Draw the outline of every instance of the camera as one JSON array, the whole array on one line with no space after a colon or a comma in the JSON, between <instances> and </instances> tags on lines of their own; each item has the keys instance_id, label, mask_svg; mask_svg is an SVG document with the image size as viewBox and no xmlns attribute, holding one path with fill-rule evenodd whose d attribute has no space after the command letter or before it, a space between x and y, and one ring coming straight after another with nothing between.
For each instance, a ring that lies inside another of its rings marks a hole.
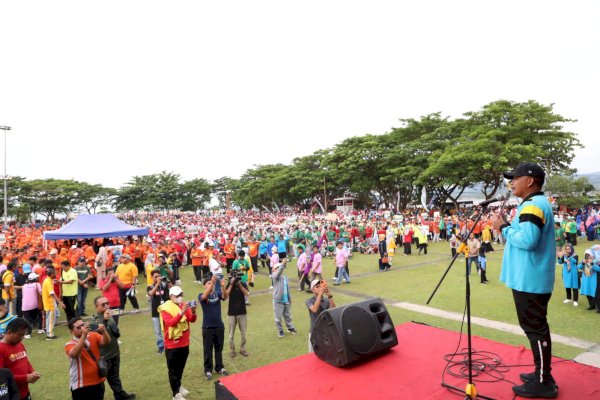
<instances>
[{"instance_id":1,"label":"camera","mask_svg":"<svg viewBox=\"0 0 600 400\"><path fill-rule=\"evenodd\" d=\"M199 303L195 300L191 301L189 301L187 302L190 307L196 307L198 304Z\"/></svg>"},{"instance_id":2,"label":"camera","mask_svg":"<svg viewBox=\"0 0 600 400\"><path fill-rule=\"evenodd\" d=\"M235 281L240 281L243 276L244 276L244 272L242 270L238 269L232 269L228 277L229 281L230 281L234 278L237 280Z\"/></svg>"},{"instance_id":3,"label":"camera","mask_svg":"<svg viewBox=\"0 0 600 400\"><path fill-rule=\"evenodd\" d=\"M97 332L99 328L99 324L95 323L90 323L88 326L89 330L92 332Z\"/></svg>"}]
</instances>

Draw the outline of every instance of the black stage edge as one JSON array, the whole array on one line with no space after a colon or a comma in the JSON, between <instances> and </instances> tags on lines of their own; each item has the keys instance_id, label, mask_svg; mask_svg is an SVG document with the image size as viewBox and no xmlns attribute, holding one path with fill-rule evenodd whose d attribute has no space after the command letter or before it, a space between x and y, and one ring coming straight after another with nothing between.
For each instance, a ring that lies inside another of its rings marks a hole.
<instances>
[{"instance_id":1,"label":"black stage edge","mask_svg":"<svg viewBox=\"0 0 600 400\"><path fill-rule=\"evenodd\" d=\"M215 388L216 400L238 400L238 398L233 395L218 379L216 382L215 380Z\"/></svg>"}]
</instances>

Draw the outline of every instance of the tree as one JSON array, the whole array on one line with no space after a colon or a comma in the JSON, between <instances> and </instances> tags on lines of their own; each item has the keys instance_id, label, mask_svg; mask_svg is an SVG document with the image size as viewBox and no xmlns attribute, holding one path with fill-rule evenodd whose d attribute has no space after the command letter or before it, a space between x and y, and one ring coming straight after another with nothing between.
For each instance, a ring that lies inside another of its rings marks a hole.
<instances>
[{"instance_id":1,"label":"tree","mask_svg":"<svg viewBox=\"0 0 600 400\"><path fill-rule=\"evenodd\" d=\"M84 210L90 214L95 214L99 207L107 206L111 205L117 195L117 191L111 188L107 188L98 184L90 184L83 182L77 182L77 188L73 200L76 206Z\"/></svg>"},{"instance_id":2,"label":"tree","mask_svg":"<svg viewBox=\"0 0 600 400\"><path fill-rule=\"evenodd\" d=\"M213 181L212 186L212 193L216 198L219 204L219 207L224 208L227 206L227 196L236 191L240 184L239 180L228 177L222 177Z\"/></svg>"},{"instance_id":3,"label":"tree","mask_svg":"<svg viewBox=\"0 0 600 400\"><path fill-rule=\"evenodd\" d=\"M39 180L23 181L21 187L19 197L19 203L27 205L32 213L41 215L48 219L53 220L58 213L67 213L75 209L77 190L79 187L79 183L73 180L37 179Z\"/></svg>"},{"instance_id":4,"label":"tree","mask_svg":"<svg viewBox=\"0 0 600 400\"><path fill-rule=\"evenodd\" d=\"M204 208L205 203L210 202L211 197L212 185L206 180L202 178L197 178L183 183L180 185L178 193L177 208L183 211L196 211Z\"/></svg>"},{"instance_id":5,"label":"tree","mask_svg":"<svg viewBox=\"0 0 600 400\"><path fill-rule=\"evenodd\" d=\"M588 193L594 190L594 186L589 181L587 177L579 177L563 175L554 175L547 178L546 191L556 198L559 204L564 205L570 208L578 208L589 204L590 200Z\"/></svg>"}]
</instances>

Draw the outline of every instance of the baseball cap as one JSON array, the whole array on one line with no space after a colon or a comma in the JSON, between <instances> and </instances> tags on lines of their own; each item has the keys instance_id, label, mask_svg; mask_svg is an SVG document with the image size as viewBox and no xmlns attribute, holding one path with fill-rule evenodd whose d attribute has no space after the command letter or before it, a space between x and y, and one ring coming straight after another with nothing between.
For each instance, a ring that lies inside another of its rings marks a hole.
<instances>
[{"instance_id":1,"label":"baseball cap","mask_svg":"<svg viewBox=\"0 0 600 400\"><path fill-rule=\"evenodd\" d=\"M312 281L310 285L310 289L312 290L315 286L322 282L321 280L317 279L316 279Z\"/></svg>"},{"instance_id":2,"label":"baseball cap","mask_svg":"<svg viewBox=\"0 0 600 400\"><path fill-rule=\"evenodd\" d=\"M29 274L28 277L29 280L34 280L38 278L40 276L34 272L33 272Z\"/></svg>"},{"instance_id":3,"label":"baseball cap","mask_svg":"<svg viewBox=\"0 0 600 400\"><path fill-rule=\"evenodd\" d=\"M131 256L128 254L123 254L122 257L127 259L131 260Z\"/></svg>"},{"instance_id":4,"label":"baseball cap","mask_svg":"<svg viewBox=\"0 0 600 400\"><path fill-rule=\"evenodd\" d=\"M516 177L525 176L538 177L545 178L545 173L543 169L537 163L525 162L519 164L511 171L503 173L503 176L507 179L513 179Z\"/></svg>"},{"instance_id":5,"label":"baseball cap","mask_svg":"<svg viewBox=\"0 0 600 400\"><path fill-rule=\"evenodd\" d=\"M170 288L169 293L170 296L177 296L183 293L182 288L178 286L174 286Z\"/></svg>"}]
</instances>

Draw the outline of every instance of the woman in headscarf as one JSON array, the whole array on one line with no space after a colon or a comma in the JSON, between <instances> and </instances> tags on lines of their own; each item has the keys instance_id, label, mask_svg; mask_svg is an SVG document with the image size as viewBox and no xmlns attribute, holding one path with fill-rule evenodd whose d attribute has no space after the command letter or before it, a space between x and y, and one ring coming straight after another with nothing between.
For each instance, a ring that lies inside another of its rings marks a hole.
<instances>
[{"instance_id":1,"label":"woman in headscarf","mask_svg":"<svg viewBox=\"0 0 600 400\"><path fill-rule=\"evenodd\" d=\"M99 248L98 253L95 260L96 278L96 287L99 289L98 283L106 277L106 271L108 260L106 249L104 246Z\"/></svg>"},{"instance_id":2,"label":"woman in headscarf","mask_svg":"<svg viewBox=\"0 0 600 400\"><path fill-rule=\"evenodd\" d=\"M146 259L144 263L144 269L146 273L147 283L148 286L152 286L154 283L152 276L152 271L156 268L155 265L156 257L154 253L149 253L146 257Z\"/></svg>"},{"instance_id":3,"label":"woman in headscarf","mask_svg":"<svg viewBox=\"0 0 600 400\"><path fill-rule=\"evenodd\" d=\"M562 271L563 284L566 290L566 299L562 302L566 304L572 301L574 306L578 306L578 299L579 279L577 267L578 263L578 257L575 253L573 246L570 244L566 244L564 252L560 252L557 254L558 258L557 262L563 266Z\"/></svg>"},{"instance_id":4,"label":"woman in headscarf","mask_svg":"<svg viewBox=\"0 0 600 400\"><path fill-rule=\"evenodd\" d=\"M597 278L600 268L595 262L593 253L591 249L587 249L585 252L584 261L578 265L578 269L583 271L581 285L581 294L587 297L589 304L588 310L596 310L596 312L600 313L600 299L596 297L597 293Z\"/></svg>"}]
</instances>

